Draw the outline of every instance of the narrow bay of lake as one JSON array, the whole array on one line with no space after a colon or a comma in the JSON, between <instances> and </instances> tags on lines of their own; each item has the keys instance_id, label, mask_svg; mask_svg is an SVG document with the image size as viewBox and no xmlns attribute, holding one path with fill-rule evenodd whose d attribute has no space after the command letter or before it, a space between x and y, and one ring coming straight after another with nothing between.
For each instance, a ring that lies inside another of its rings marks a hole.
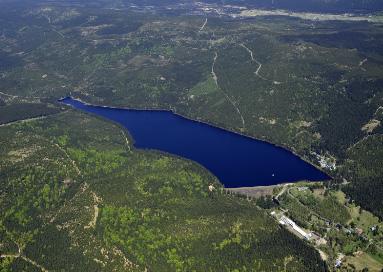
<instances>
[{"instance_id":1,"label":"narrow bay of lake","mask_svg":"<svg viewBox=\"0 0 383 272\"><path fill-rule=\"evenodd\" d=\"M262 141L257 140L206 124L184 118L169 111L153 110L142 110L120 109L89 105L68 97L59 101L77 109L97 115L114 121L125 127L133 138L135 147L141 149L153 149L162 151L192 160L202 165L212 173L227 187L240 187L268 185L305 180L316 181L330 179L327 175L287 150Z\"/></svg>"}]
</instances>

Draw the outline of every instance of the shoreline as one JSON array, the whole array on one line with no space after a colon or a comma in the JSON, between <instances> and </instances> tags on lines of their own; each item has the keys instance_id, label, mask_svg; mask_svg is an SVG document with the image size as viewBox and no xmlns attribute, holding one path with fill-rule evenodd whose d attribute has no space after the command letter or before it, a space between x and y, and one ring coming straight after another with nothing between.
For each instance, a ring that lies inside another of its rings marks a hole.
<instances>
[{"instance_id":1,"label":"shoreline","mask_svg":"<svg viewBox=\"0 0 383 272\"><path fill-rule=\"evenodd\" d=\"M123 107L119 107L103 105L93 104L83 100L81 98L73 96L66 96L58 99L58 102L66 105L75 108L74 106L66 104L61 101L67 98L70 98L76 101L78 101L88 106L92 106L110 109L118 109L140 111L151 111L166 112L171 113L181 118L194 122L201 124L207 125L214 128L230 132L240 136L245 137L265 143L272 145L275 147L282 149L287 152L291 153L295 156L304 161L315 168L323 173L328 176L328 179L321 180L320 181L332 180L333 178L328 171L320 167L320 165L315 164L307 159L303 157L289 147L284 145L276 144L265 139L261 139L245 133L241 133L233 130L234 129L221 127L213 123L206 121L199 120L179 114L172 109L154 108L143 108ZM134 140L127 129L119 124L117 124L121 127L126 131L127 131L134 144ZM312 180L311 181L315 182L320 180ZM273 186L272 184L267 186Z\"/></svg>"}]
</instances>

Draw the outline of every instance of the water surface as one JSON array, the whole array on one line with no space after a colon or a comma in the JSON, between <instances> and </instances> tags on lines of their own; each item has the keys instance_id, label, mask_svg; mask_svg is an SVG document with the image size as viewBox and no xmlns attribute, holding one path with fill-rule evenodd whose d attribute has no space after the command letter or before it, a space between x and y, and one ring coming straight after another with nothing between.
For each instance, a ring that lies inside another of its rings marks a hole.
<instances>
[{"instance_id":1,"label":"water surface","mask_svg":"<svg viewBox=\"0 0 383 272\"><path fill-rule=\"evenodd\" d=\"M70 98L65 98L60 101L78 109L101 116L119 123L127 129L133 138L135 147L143 149L155 149L177 155L197 162L209 170L227 187L238 187L268 185L305 180L315 181L328 179L328 176L289 151L271 144L244 136L219 128L184 118L169 111L153 110L138 110L111 108L89 105Z\"/></svg>"}]
</instances>

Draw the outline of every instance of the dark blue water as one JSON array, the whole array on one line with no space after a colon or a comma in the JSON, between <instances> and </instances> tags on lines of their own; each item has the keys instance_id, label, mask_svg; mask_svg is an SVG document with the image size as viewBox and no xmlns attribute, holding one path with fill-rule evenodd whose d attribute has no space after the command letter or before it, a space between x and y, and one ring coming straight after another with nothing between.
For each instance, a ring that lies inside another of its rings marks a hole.
<instances>
[{"instance_id":1,"label":"dark blue water","mask_svg":"<svg viewBox=\"0 0 383 272\"><path fill-rule=\"evenodd\" d=\"M209 170L227 187L243 187L248 186L271 185L302 180L310 180L314 181L328 179L328 176L285 149L277 147L271 144L257 140L205 124L193 121L174 114L168 111L146 110L134 110L110 108L88 105L70 98L66 98L61 101L78 109L110 119L119 123L125 127L134 139L136 148L160 150L187 158L197 162Z\"/></svg>"}]
</instances>

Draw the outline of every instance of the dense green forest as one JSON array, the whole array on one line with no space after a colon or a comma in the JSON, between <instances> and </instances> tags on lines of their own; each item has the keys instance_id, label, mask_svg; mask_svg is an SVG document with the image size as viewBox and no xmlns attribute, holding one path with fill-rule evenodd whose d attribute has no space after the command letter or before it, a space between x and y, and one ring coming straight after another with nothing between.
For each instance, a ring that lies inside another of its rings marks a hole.
<instances>
[{"instance_id":1,"label":"dense green forest","mask_svg":"<svg viewBox=\"0 0 383 272\"><path fill-rule=\"evenodd\" d=\"M44 103L17 103L9 105L5 105L1 106L1 100L0 102L0 124L3 124L19 120L23 120L31 118L39 117L57 113L61 110L57 106L51 105Z\"/></svg>"},{"instance_id":2,"label":"dense green forest","mask_svg":"<svg viewBox=\"0 0 383 272\"><path fill-rule=\"evenodd\" d=\"M344 170L347 177L350 181L350 183L344 187L344 191L354 200L358 203L360 203L362 207L376 214L381 218L383 218L383 187L382 183L383 171L383 139L382 134L368 137L348 150L349 155L347 163Z\"/></svg>"}]
</instances>

